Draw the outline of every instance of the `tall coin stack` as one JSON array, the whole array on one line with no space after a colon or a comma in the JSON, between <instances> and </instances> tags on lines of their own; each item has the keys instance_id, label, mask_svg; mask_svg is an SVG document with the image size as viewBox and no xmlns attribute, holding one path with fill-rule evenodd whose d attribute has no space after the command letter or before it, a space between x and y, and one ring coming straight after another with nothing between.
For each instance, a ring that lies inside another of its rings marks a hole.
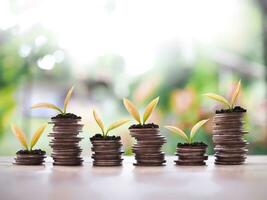
<instances>
[{"instance_id":1,"label":"tall coin stack","mask_svg":"<svg viewBox=\"0 0 267 200\"><path fill-rule=\"evenodd\" d=\"M120 137L118 137L113 140L99 139L90 139L93 146L92 146L91 150L94 152L92 156L93 160L93 166L121 166L122 164L123 158L122 160L121 154L123 153L122 148L122 144L120 140Z\"/></svg>"},{"instance_id":2,"label":"tall coin stack","mask_svg":"<svg viewBox=\"0 0 267 200\"><path fill-rule=\"evenodd\" d=\"M215 164L224 165L239 165L245 162L248 149L247 150L248 142L242 137L249 132L243 131L243 123L244 125L243 117L245 112L233 112L229 113L220 113L215 115L213 122L214 122L213 131L213 142L215 146Z\"/></svg>"},{"instance_id":3,"label":"tall coin stack","mask_svg":"<svg viewBox=\"0 0 267 200\"><path fill-rule=\"evenodd\" d=\"M165 137L160 134L159 128L135 128L137 129L130 128L130 133L137 141L138 142L134 145L132 149L135 154L136 163L134 163L134 165L139 166L162 166L166 162L165 158L165 154L161 151L162 146L166 141Z\"/></svg>"},{"instance_id":4,"label":"tall coin stack","mask_svg":"<svg viewBox=\"0 0 267 200\"><path fill-rule=\"evenodd\" d=\"M77 166L82 165L83 161L82 157L81 156L82 149L80 148L79 143L82 139L81 137L78 137L79 133L82 131L83 125L79 123L81 119L79 118L75 119L69 118L52 118L51 122L50 123L54 125L53 128L53 132L48 135L48 136L53 138L50 142L50 145L52 149L52 153L51 156L54 160L53 164L55 165L68 166Z\"/></svg>"}]
</instances>

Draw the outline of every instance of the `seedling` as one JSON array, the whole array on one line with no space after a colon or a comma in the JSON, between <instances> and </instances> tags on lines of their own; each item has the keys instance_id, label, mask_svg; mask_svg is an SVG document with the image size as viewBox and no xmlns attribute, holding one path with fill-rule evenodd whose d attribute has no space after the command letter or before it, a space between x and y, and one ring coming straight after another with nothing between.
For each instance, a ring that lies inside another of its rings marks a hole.
<instances>
[{"instance_id":1,"label":"seedling","mask_svg":"<svg viewBox=\"0 0 267 200\"><path fill-rule=\"evenodd\" d=\"M69 102L74 89L74 87L71 87L68 92L65 98L64 103L63 109L62 109L55 105L50 103L40 103L36 104L31 107L32 109L39 108L46 108L56 110L62 114L62 115L66 115L67 113L67 107Z\"/></svg>"},{"instance_id":2,"label":"seedling","mask_svg":"<svg viewBox=\"0 0 267 200\"><path fill-rule=\"evenodd\" d=\"M141 121L140 113L138 111L136 107L131 101L126 98L123 99L123 101L124 105L127 110L139 124L143 124L144 125L151 115L153 111L157 105L159 100L159 97L157 97L150 102L145 109L143 116L143 120Z\"/></svg>"},{"instance_id":3,"label":"seedling","mask_svg":"<svg viewBox=\"0 0 267 200\"><path fill-rule=\"evenodd\" d=\"M94 109L93 111L93 115L96 122L100 128L102 133L102 135L104 138L107 137L107 136L110 131L115 129L119 127L128 122L130 121L126 119L119 120L111 124L106 128L108 129L105 129L105 127L101 119L98 115Z\"/></svg>"},{"instance_id":4,"label":"seedling","mask_svg":"<svg viewBox=\"0 0 267 200\"><path fill-rule=\"evenodd\" d=\"M228 107L231 110L233 110L235 106L238 96L240 92L241 85L241 81L240 79L235 90L232 96L230 101L225 98L222 96L212 93L208 93L204 94L204 95L221 103Z\"/></svg>"},{"instance_id":5,"label":"seedling","mask_svg":"<svg viewBox=\"0 0 267 200\"><path fill-rule=\"evenodd\" d=\"M28 144L27 139L24 133L20 128L13 124L11 126L12 131L14 134L18 139L24 148L29 151L32 151L33 148L36 144L40 137L44 131L47 125L47 124L44 125L38 128L34 134L31 139L30 144Z\"/></svg>"},{"instance_id":6,"label":"seedling","mask_svg":"<svg viewBox=\"0 0 267 200\"><path fill-rule=\"evenodd\" d=\"M166 126L164 127L171 131L178 134L180 137L184 139L187 143L192 144L194 136L195 136L197 132L209 119L205 119L200 121L194 125L190 132L190 133L189 137L184 131L177 127L171 126Z\"/></svg>"}]
</instances>

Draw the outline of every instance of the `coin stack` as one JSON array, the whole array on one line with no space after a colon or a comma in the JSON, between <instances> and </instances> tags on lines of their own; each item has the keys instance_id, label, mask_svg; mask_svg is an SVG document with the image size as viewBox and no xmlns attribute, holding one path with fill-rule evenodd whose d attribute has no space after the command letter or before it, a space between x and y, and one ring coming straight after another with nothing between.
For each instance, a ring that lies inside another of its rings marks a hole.
<instances>
[{"instance_id":1,"label":"coin stack","mask_svg":"<svg viewBox=\"0 0 267 200\"><path fill-rule=\"evenodd\" d=\"M35 150L34 149L33 153L20 153L20 151L16 153L16 156L14 164L19 165L42 165L44 162L45 157L46 159L46 153L45 151ZM37 151L39 152L36 152Z\"/></svg>"},{"instance_id":2,"label":"coin stack","mask_svg":"<svg viewBox=\"0 0 267 200\"><path fill-rule=\"evenodd\" d=\"M92 156L93 162L93 166L121 166L122 164L123 158L122 160L121 154L123 153L122 148L122 144L120 140L120 137L116 137L116 139L115 140L99 139L90 139L93 146L92 146L91 150L94 152Z\"/></svg>"},{"instance_id":3,"label":"coin stack","mask_svg":"<svg viewBox=\"0 0 267 200\"><path fill-rule=\"evenodd\" d=\"M161 150L162 145L166 142L165 137L160 134L159 128L135 128L137 129L130 128L130 133L137 141L138 142L134 145L132 149L135 154L135 158L137 162L133 165L140 166L162 166L166 162L165 157L165 155Z\"/></svg>"},{"instance_id":4,"label":"coin stack","mask_svg":"<svg viewBox=\"0 0 267 200\"><path fill-rule=\"evenodd\" d=\"M244 112L233 112L231 113L220 113L215 115L213 122L214 122L213 131L213 142L215 146L215 164L224 165L239 165L244 163L246 159L248 142L242 137L249 132L244 131L243 128L244 121L243 120Z\"/></svg>"},{"instance_id":5,"label":"coin stack","mask_svg":"<svg viewBox=\"0 0 267 200\"><path fill-rule=\"evenodd\" d=\"M208 156L204 153L206 153L207 145L203 143L196 143L189 145L191 144L184 144L178 143L175 156L176 155L178 156L178 160L175 160L176 165L191 166L193 166L206 165L205 159L206 161L208 158Z\"/></svg>"},{"instance_id":6,"label":"coin stack","mask_svg":"<svg viewBox=\"0 0 267 200\"><path fill-rule=\"evenodd\" d=\"M51 156L54 160L53 164L55 165L68 166L77 166L82 165L83 161L82 157L81 159L81 154L82 150L79 145L79 142L83 139L80 137L78 137L79 133L82 131L83 125L79 123L81 119L63 118L52 118L52 120L50 123L54 125L53 128L53 132L48 135L53 138L50 142L50 145L52 149L52 153Z\"/></svg>"}]
</instances>

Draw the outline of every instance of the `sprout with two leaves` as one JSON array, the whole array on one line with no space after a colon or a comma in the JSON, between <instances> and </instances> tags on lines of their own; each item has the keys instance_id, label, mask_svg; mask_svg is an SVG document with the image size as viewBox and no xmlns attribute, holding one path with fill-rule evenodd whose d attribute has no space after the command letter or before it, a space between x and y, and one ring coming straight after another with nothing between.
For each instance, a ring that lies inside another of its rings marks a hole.
<instances>
[{"instance_id":1,"label":"sprout with two leaves","mask_svg":"<svg viewBox=\"0 0 267 200\"><path fill-rule=\"evenodd\" d=\"M150 102L145 109L143 116L143 119L141 120L140 114L137 109L135 105L129 100L126 98L123 99L123 101L124 105L127 110L133 117L138 123L139 124L144 125L147 121L151 115L153 111L157 105L159 100L159 97L157 97Z\"/></svg>"},{"instance_id":2,"label":"sprout with two leaves","mask_svg":"<svg viewBox=\"0 0 267 200\"><path fill-rule=\"evenodd\" d=\"M14 134L18 139L24 148L28 151L32 151L34 146L35 146L40 137L44 131L47 125L48 124L45 124L38 128L34 134L33 135L29 144L28 143L27 139L23 131L18 127L14 124L12 124L11 127L12 131Z\"/></svg>"},{"instance_id":3,"label":"sprout with two leaves","mask_svg":"<svg viewBox=\"0 0 267 200\"><path fill-rule=\"evenodd\" d=\"M210 120L208 119L204 119L206 120L202 120L196 123L191 130L189 135L187 135L184 131L177 127L171 126L165 126L165 128L166 128L172 132L176 133L182 138L189 144L192 144L193 143L193 139L195 136L198 130L208 121Z\"/></svg>"},{"instance_id":4,"label":"sprout with two leaves","mask_svg":"<svg viewBox=\"0 0 267 200\"><path fill-rule=\"evenodd\" d=\"M117 120L119 121L114 122L107 127L107 128L106 130L104 124L99 116L95 110L93 110L93 115L96 122L97 123L101 130L102 134L102 135L105 139L110 131L115 129L119 127L128 122L130 121L127 119Z\"/></svg>"},{"instance_id":5,"label":"sprout with two leaves","mask_svg":"<svg viewBox=\"0 0 267 200\"><path fill-rule=\"evenodd\" d=\"M36 104L31 107L32 109L39 108L46 108L56 110L59 112L61 113L59 114L66 115L67 113L67 107L73 92L74 88L75 87L71 87L68 92L65 98L64 103L63 109L62 109L55 105L50 103L40 103Z\"/></svg>"},{"instance_id":6,"label":"sprout with two leaves","mask_svg":"<svg viewBox=\"0 0 267 200\"><path fill-rule=\"evenodd\" d=\"M237 101L238 96L240 92L241 85L241 81L240 79L233 94L230 101L225 98L222 96L212 93L207 93L203 95L206 96L223 104L230 110L233 111L236 103Z\"/></svg>"}]
</instances>

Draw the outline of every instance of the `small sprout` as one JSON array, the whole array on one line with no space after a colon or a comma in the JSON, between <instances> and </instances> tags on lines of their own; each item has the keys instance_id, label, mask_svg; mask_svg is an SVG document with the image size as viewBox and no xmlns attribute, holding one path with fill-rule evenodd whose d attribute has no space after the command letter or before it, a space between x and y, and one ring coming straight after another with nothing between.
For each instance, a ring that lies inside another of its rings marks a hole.
<instances>
[{"instance_id":1,"label":"small sprout","mask_svg":"<svg viewBox=\"0 0 267 200\"><path fill-rule=\"evenodd\" d=\"M18 139L22 145L23 146L28 150L27 138L26 137L23 131L15 125L14 124L12 125L11 126L12 131L14 134Z\"/></svg>"},{"instance_id":2,"label":"small sprout","mask_svg":"<svg viewBox=\"0 0 267 200\"><path fill-rule=\"evenodd\" d=\"M30 150L31 151L36 144L40 137L44 131L47 125L48 124L45 124L37 129L33 136L32 137L31 142L30 140L30 145L28 145L27 139L23 131L18 127L14 124L12 124L11 127L12 131L17 138L18 138L20 142L24 147L26 150Z\"/></svg>"},{"instance_id":3,"label":"small sprout","mask_svg":"<svg viewBox=\"0 0 267 200\"><path fill-rule=\"evenodd\" d=\"M236 103L238 95L239 95L241 86L241 81L240 79L235 90L232 97L231 96L231 101L229 101L222 96L212 93L207 93L203 95L206 96L217 101L222 103L231 110L233 110L234 107Z\"/></svg>"},{"instance_id":4,"label":"small sprout","mask_svg":"<svg viewBox=\"0 0 267 200\"><path fill-rule=\"evenodd\" d=\"M66 96L64 101L64 105L63 112L66 113L67 107L73 92L74 88L73 85L68 92Z\"/></svg>"},{"instance_id":5,"label":"small sprout","mask_svg":"<svg viewBox=\"0 0 267 200\"><path fill-rule=\"evenodd\" d=\"M64 105L63 109L62 109L57 106L53 104L47 103L40 103L36 104L31 107L32 109L39 108L46 108L56 110L60 112L60 113L64 115L65 114L67 113L67 107L69 103L70 99L74 89L74 87L71 87L68 92L66 96L64 101Z\"/></svg>"},{"instance_id":6,"label":"small sprout","mask_svg":"<svg viewBox=\"0 0 267 200\"><path fill-rule=\"evenodd\" d=\"M130 121L126 119L119 120L109 125L105 131L105 127L101 119L98 115L95 110L93 110L93 114L94 118L101 130L103 137L106 137L110 131L115 129L119 127L128 122Z\"/></svg>"},{"instance_id":7,"label":"small sprout","mask_svg":"<svg viewBox=\"0 0 267 200\"><path fill-rule=\"evenodd\" d=\"M171 126L166 126L164 127L171 131L175 133L179 134L180 138L181 137L189 143L190 142L189 138L184 131L177 127Z\"/></svg>"},{"instance_id":8,"label":"small sprout","mask_svg":"<svg viewBox=\"0 0 267 200\"><path fill-rule=\"evenodd\" d=\"M47 125L47 124L44 125L38 128L32 137L30 145L30 150L32 150L32 149L36 144L40 137L44 131Z\"/></svg>"},{"instance_id":9,"label":"small sprout","mask_svg":"<svg viewBox=\"0 0 267 200\"><path fill-rule=\"evenodd\" d=\"M148 119L152 113L158 103L159 99L159 97L156 98L150 102L146 108L144 113L143 116L143 124L145 124L145 123Z\"/></svg>"},{"instance_id":10,"label":"small sprout","mask_svg":"<svg viewBox=\"0 0 267 200\"><path fill-rule=\"evenodd\" d=\"M104 129L104 125L102 121L98 115L97 114L95 110L93 110L93 112L94 118L101 130L103 135L104 135L105 131Z\"/></svg>"},{"instance_id":11,"label":"small sprout","mask_svg":"<svg viewBox=\"0 0 267 200\"><path fill-rule=\"evenodd\" d=\"M231 103L232 109L235 104L236 104L237 98L240 92L241 84L241 80L239 80L239 81L236 88L234 93L233 94L232 98L231 99Z\"/></svg>"},{"instance_id":12,"label":"small sprout","mask_svg":"<svg viewBox=\"0 0 267 200\"><path fill-rule=\"evenodd\" d=\"M48 103L40 103L36 104L31 107L32 109L39 108L46 108L53 109L58 111L62 114L64 114L64 112L58 107L52 104Z\"/></svg>"},{"instance_id":13,"label":"small sprout","mask_svg":"<svg viewBox=\"0 0 267 200\"><path fill-rule=\"evenodd\" d=\"M114 122L108 126L107 131L106 129L106 134L107 136L108 132L117 128L130 121L127 119L122 119L120 120L119 120L115 122Z\"/></svg>"},{"instance_id":14,"label":"small sprout","mask_svg":"<svg viewBox=\"0 0 267 200\"><path fill-rule=\"evenodd\" d=\"M191 130L190 133L190 141L191 143L193 139L199 129L208 121L210 120L208 119L204 119L206 120L202 120L195 124Z\"/></svg>"},{"instance_id":15,"label":"small sprout","mask_svg":"<svg viewBox=\"0 0 267 200\"><path fill-rule=\"evenodd\" d=\"M124 105L127 110L134 118L139 124L145 124L147 120L148 120L156 106L157 106L159 99L159 97L157 97L150 102L145 109L143 116L143 120L141 123L141 118L139 113L136 107L131 101L126 98L123 99L123 101Z\"/></svg>"},{"instance_id":16,"label":"small sprout","mask_svg":"<svg viewBox=\"0 0 267 200\"><path fill-rule=\"evenodd\" d=\"M125 98L123 100L124 105L127 110L134 118L137 122L141 124L141 120L140 115L137 109L133 103L129 100Z\"/></svg>"},{"instance_id":17,"label":"small sprout","mask_svg":"<svg viewBox=\"0 0 267 200\"><path fill-rule=\"evenodd\" d=\"M205 119L200 121L194 125L190 132L190 133L189 137L184 131L177 127L171 126L165 126L165 128L166 128L172 132L176 133L181 137L188 143L192 143L193 139L197 132L209 119Z\"/></svg>"}]
</instances>

